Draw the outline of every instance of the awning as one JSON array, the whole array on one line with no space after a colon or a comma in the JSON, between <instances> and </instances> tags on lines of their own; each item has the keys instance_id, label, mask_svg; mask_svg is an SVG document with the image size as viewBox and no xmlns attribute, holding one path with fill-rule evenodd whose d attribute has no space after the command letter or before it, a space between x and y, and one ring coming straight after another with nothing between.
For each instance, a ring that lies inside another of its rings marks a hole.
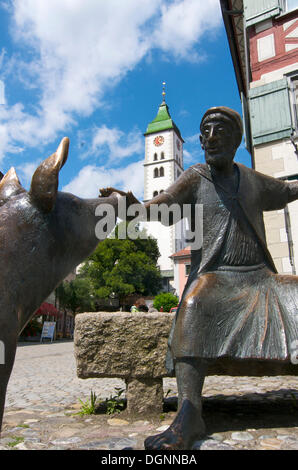
<instances>
[{"instance_id":1,"label":"awning","mask_svg":"<svg viewBox=\"0 0 298 470\"><path fill-rule=\"evenodd\" d=\"M59 318L63 315L57 310L55 306L49 303L45 302L43 302L39 308L35 313L36 316L51 316Z\"/></svg>"}]
</instances>

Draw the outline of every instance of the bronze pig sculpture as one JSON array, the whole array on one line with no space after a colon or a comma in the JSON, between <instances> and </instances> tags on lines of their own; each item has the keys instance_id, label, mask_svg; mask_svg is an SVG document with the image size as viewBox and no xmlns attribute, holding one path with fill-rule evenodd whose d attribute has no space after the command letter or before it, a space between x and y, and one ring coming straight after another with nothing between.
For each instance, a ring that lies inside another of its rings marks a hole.
<instances>
[{"instance_id":1,"label":"bronze pig sculpture","mask_svg":"<svg viewBox=\"0 0 298 470\"><path fill-rule=\"evenodd\" d=\"M57 191L59 171L66 161L68 153L69 139L64 137L55 153L46 159L36 170L32 178L30 190L26 191L21 185L13 168L9 170L0 183L0 234L1 264L0 273L1 285L0 298L1 305L0 316L0 343L3 358L0 362L0 432L2 423L7 385L13 367L18 337L41 304L62 280L95 249L100 240L96 237L95 227L100 218L94 212L100 203L111 204L115 209L115 216L117 216L118 197L115 193L108 197L92 199L81 199L71 194Z\"/></svg>"}]
</instances>

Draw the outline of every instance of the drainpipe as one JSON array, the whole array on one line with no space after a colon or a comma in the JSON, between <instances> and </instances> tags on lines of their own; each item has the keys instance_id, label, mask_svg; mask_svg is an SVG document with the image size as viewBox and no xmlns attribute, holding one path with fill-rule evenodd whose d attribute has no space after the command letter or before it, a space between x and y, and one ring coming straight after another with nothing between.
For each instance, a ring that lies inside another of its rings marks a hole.
<instances>
[{"instance_id":1,"label":"drainpipe","mask_svg":"<svg viewBox=\"0 0 298 470\"><path fill-rule=\"evenodd\" d=\"M293 242L291 228L289 210L287 205L284 210L285 220L285 227L287 235L289 251L289 258L292 269L292 275L296 275L295 263L294 259Z\"/></svg>"}]
</instances>

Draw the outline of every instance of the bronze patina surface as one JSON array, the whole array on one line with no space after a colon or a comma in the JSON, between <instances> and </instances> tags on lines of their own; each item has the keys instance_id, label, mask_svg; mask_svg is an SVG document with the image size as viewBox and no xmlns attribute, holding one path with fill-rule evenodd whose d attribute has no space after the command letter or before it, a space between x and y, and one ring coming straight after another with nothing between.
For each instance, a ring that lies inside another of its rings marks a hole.
<instances>
[{"instance_id":1,"label":"bronze patina surface","mask_svg":"<svg viewBox=\"0 0 298 470\"><path fill-rule=\"evenodd\" d=\"M115 208L115 215L117 216L119 194L112 194L108 197L85 200L70 194L57 191L59 171L67 159L69 143L68 138L64 138L57 151L40 165L33 174L30 191L26 191L21 185L13 168L3 177L0 183L0 305L0 339L5 358L0 362L0 430L2 421L6 390L14 361L18 336L44 300L48 297L57 285L95 249L100 240L96 237L95 228L100 219L95 214L95 210L101 203L108 204Z\"/></svg>"},{"instance_id":2,"label":"bronze patina surface","mask_svg":"<svg viewBox=\"0 0 298 470\"><path fill-rule=\"evenodd\" d=\"M234 162L234 157L242 137L242 122L239 113L225 107L216 107L208 110L203 117L200 126L202 147L205 153L206 164L198 164L189 168L164 192L145 204L148 210L152 204L199 204L203 204L203 246L198 250L192 250L190 274L176 316L170 336L167 363L169 374L176 373L179 404L178 412L172 424L164 433L145 439L145 449L190 449L195 439L201 438L206 431L201 415L201 392L205 375L216 361L224 367L230 363L235 363L238 374L243 360L243 373L253 363L257 375L271 367L275 371L277 364L287 364L290 370L298 366L291 364L291 347L298 339L298 276L278 275L266 243L263 212L281 209L298 198L298 183L279 180L265 175Z\"/></svg>"}]
</instances>

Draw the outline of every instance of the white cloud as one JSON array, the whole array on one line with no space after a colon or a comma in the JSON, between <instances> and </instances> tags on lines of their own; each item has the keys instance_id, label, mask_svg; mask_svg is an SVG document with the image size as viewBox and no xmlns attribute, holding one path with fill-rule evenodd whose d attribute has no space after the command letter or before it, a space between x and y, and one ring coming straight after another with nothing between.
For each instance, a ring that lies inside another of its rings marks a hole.
<instances>
[{"instance_id":1,"label":"white cloud","mask_svg":"<svg viewBox=\"0 0 298 470\"><path fill-rule=\"evenodd\" d=\"M200 146L200 133L197 133L193 135L186 138L185 141L188 143L194 144L198 143Z\"/></svg>"},{"instance_id":2,"label":"white cloud","mask_svg":"<svg viewBox=\"0 0 298 470\"><path fill-rule=\"evenodd\" d=\"M218 0L176 0L176 1L162 5L162 15L160 25L156 32L155 42L162 49L175 55L180 58L187 58L190 60L198 60L205 55L202 47L195 53L193 49L194 44L197 42L207 33L211 34L221 21L220 5Z\"/></svg>"},{"instance_id":3,"label":"white cloud","mask_svg":"<svg viewBox=\"0 0 298 470\"><path fill-rule=\"evenodd\" d=\"M143 153L143 149L144 145L143 138L141 131L136 128L131 131L127 134L117 128L108 128L105 124L99 128L94 128L92 132L92 136L90 148L86 153L82 155L82 159L92 156L99 156L106 155L111 164L114 160L118 161L126 157L130 157L134 155Z\"/></svg>"},{"instance_id":4,"label":"white cloud","mask_svg":"<svg viewBox=\"0 0 298 470\"><path fill-rule=\"evenodd\" d=\"M190 165L204 161L204 153L201 147L200 138L200 132L185 138L185 143L184 148L183 150L185 167L186 166ZM185 146L188 146L186 150Z\"/></svg>"},{"instance_id":5,"label":"white cloud","mask_svg":"<svg viewBox=\"0 0 298 470\"><path fill-rule=\"evenodd\" d=\"M1 57L20 84L32 90L36 88L35 101L29 109L19 102L0 111L0 124L3 128L0 132L5 138L0 144L0 158L4 156L4 152L22 151L23 146L35 146L53 141L61 130L65 133L75 124L80 116L87 116L103 104L105 90L119 82L128 71L133 70L136 65L154 49L160 49L177 57L193 60L195 56L193 49L204 33L216 27L220 18L218 0L141 0L43 0L11 0L11 9L13 17L13 24L10 29L14 39L17 53L10 57L2 52ZM27 51L20 58L19 51ZM1 4L7 7L8 3Z\"/></svg>"},{"instance_id":6,"label":"white cloud","mask_svg":"<svg viewBox=\"0 0 298 470\"><path fill-rule=\"evenodd\" d=\"M37 168L41 162L40 160L36 160L38 161L31 162L18 166L17 167L17 173L22 184L24 188L29 188L30 186L31 180L34 173Z\"/></svg>"},{"instance_id":7,"label":"white cloud","mask_svg":"<svg viewBox=\"0 0 298 470\"><path fill-rule=\"evenodd\" d=\"M97 197L99 193L99 189L107 187L114 187L120 190L129 191L132 191L138 198L143 199L144 177L143 160L131 164L124 168L109 169L104 166L100 167L92 165L88 165L82 168L77 177L68 184L62 188L62 191L69 192L84 198L92 198Z\"/></svg>"},{"instance_id":8,"label":"white cloud","mask_svg":"<svg viewBox=\"0 0 298 470\"><path fill-rule=\"evenodd\" d=\"M39 99L35 107L35 113L27 112L20 103L8 108L4 114L0 115L0 120L7 129L7 136L11 143L8 151L15 147L12 142L35 146L41 142L46 143L54 139L60 130L66 131L75 124L78 116L89 115L100 105L106 87L111 87L121 79L127 71L132 70L145 54L150 46L144 23L154 15L161 0L143 0L141 9L137 0L111 0L107 1L97 0L66 0L62 2L58 0L13 0L14 24L12 29L16 46L27 48L27 55L33 59L26 62L15 57L9 58L15 63L14 71L19 66L22 70L22 83L37 87Z\"/></svg>"},{"instance_id":9,"label":"white cloud","mask_svg":"<svg viewBox=\"0 0 298 470\"><path fill-rule=\"evenodd\" d=\"M5 103L5 86L3 81L1 79L0 82L0 105L4 105Z\"/></svg>"},{"instance_id":10,"label":"white cloud","mask_svg":"<svg viewBox=\"0 0 298 470\"><path fill-rule=\"evenodd\" d=\"M193 161L193 157L191 153L185 149L183 151L183 159L185 164L191 164Z\"/></svg>"}]
</instances>

